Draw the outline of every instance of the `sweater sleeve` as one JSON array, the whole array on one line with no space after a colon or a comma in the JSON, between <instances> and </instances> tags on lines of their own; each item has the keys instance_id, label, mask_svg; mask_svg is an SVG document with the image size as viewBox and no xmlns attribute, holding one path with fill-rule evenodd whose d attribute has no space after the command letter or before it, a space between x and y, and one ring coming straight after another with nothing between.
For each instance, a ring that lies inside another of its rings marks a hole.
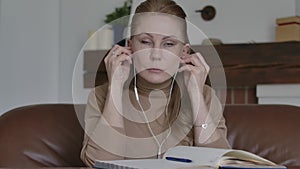
<instances>
[{"instance_id":1,"label":"sweater sleeve","mask_svg":"<svg viewBox=\"0 0 300 169\"><path fill-rule=\"evenodd\" d=\"M223 109L221 104L213 89L208 86L205 86L204 91L204 96L208 111L208 117L206 122L207 126L207 128L201 130L199 141L194 143L195 146L207 147L222 148L231 148L231 147L228 142L227 137L227 128L225 123L225 119L223 115ZM201 126L196 126L199 127Z\"/></svg>"},{"instance_id":2,"label":"sweater sleeve","mask_svg":"<svg viewBox=\"0 0 300 169\"><path fill-rule=\"evenodd\" d=\"M102 125L99 123L105 102L105 98L107 93L105 90L105 86L101 86L92 90L89 95L85 113L85 132L82 150L81 151L81 159L87 166L92 167L94 164L95 160L111 160L122 159L122 157L116 155L106 150L100 146L103 140L114 140L109 138L109 136L105 135L106 131L110 130L112 127ZM121 133L124 129L113 128Z\"/></svg>"}]
</instances>

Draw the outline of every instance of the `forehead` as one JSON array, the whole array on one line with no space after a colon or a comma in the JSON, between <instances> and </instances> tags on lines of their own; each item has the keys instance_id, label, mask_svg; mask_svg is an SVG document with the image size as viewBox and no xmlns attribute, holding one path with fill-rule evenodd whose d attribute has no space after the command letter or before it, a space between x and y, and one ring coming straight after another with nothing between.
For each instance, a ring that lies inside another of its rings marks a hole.
<instances>
[{"instance_id":1,"label":"forehead","mask_svg":"<svg viewBox=\"0 0 300 169\"><path fill-rule=\"evenodd\" d=\"M185 30L186 32L185 25L185 21L182 19L178 17L172 15L157 13L145 13L141 14L136 14L136 15L132 24L132 28L131 35L138 35L144 33L154 34L168 36L174 37L179 40L183 42L185 42L186 37L185 36Z\"/></svg>"}]
</instances>

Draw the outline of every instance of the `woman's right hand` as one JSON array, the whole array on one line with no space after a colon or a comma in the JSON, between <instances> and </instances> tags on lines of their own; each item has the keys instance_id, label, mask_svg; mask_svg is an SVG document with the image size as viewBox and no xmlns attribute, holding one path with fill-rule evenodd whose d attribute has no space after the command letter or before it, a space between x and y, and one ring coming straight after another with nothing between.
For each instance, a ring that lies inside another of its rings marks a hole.
<instances>
[{"instance_id":1,"label":"woman's right hand","mask_svg":"<svg viewBox=\"0 0 300 169\"><path fill-rule=\"evenodd\" d=\"M108 77L109 85L123 85L118 87L123 87L124 84L127 79L128 79L130 71L130 66L132 63L132 52L130 47L124 47L117 45L115 45L110 51L104 60L107 72Z\"/></svg>"}]
</instances>

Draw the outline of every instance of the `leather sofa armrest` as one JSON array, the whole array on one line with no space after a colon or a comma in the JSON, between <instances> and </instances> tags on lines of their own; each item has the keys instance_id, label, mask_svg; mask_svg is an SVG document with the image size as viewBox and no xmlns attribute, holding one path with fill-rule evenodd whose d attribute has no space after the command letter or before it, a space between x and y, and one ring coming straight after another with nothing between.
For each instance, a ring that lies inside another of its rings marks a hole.
<instances>
[{"instance_id":1,"label":"leather sofa armrest","mask_svg":"<svg viewBox=\"0 0 300 169\"><path fill-rule=\"evenodd\" d=\"M11 110L0 117L0 167L68 167L85 166L80 159L80 154L84 132L78 121L76 114L74 110L74 105L60 104L49 104L45 105L37 105L27 106ZM84 105L77 105L76 109L80 116L82 116L84 111Z\"/></svg>"}]
</instances>

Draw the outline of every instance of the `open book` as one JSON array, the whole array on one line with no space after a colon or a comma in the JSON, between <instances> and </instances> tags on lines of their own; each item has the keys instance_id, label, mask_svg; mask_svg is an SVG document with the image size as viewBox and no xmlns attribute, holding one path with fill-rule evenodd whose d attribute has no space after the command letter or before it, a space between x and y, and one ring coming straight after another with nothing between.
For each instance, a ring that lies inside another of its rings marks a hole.
<instances>
[{"instance_id":1,"label":"open book","mask_svg":"<svg viewBox=\"0 0 300 169\"><path fill-rule=\"evenodd\" d=\"M269 169L267 168L278 169L286 169L286 167L278 165L268 160L251 153L240 150L224 149L201 147L178 146L169 149L164 155L162 159L150 159L126 160L104 161L96 161L94 167L104 169L143 169L187 169L208 168L231 169L235 169L240 168L245 169L252 168Z\"/></svg>"}]
</instances>

